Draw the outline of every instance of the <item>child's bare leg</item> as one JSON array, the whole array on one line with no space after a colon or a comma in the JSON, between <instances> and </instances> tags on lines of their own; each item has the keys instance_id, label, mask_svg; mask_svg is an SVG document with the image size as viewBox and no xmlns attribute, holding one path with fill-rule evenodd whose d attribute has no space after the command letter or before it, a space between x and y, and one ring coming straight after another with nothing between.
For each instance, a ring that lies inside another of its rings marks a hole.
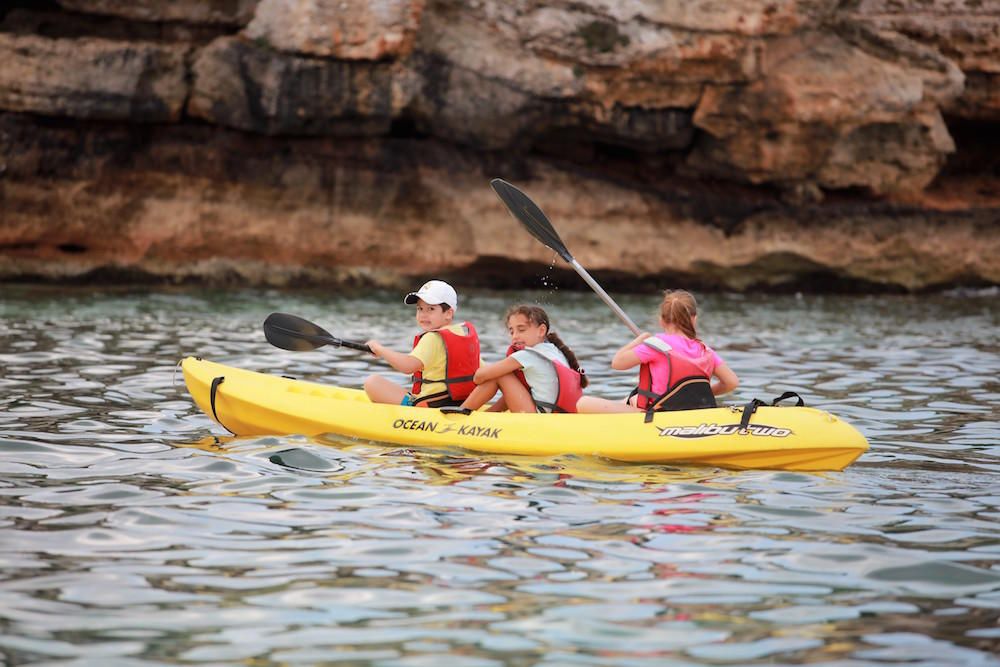
<instances>
[{"instance_id":1,"label":"child's bare leg","mask_svg":"<svg viewBox=\"0 0 1000 667\"><path fill-rule=\"evenodd\" d=\"M636 412L637 408L632 404L621 401L614 401L596 397L582 396L577 403L577 411L580 413L625 413Z\"/></svg>"},{"instance_id":2,"label":"child's bare leg","mask_svg":"<svg viewBox=\"0 0 1000 667\"><path fill-rule=\"evenodd\" d=\"M510 412L529 413L533 413L537 411L536 407L529 391L513 374L508 374L497 378L496 382L503 393L503 397Z\"/></svg>"},{"instance_id":3,"label":"child's bare leg","mask_svg":"<svg viewBox=\"0 0 1000 667\"><path fill-rule=\"evenodd\" d=\"M498 390L498 386L496 382L492 380L477 386L461 405L462 408L466 408L472 410L477 410L491 400Z\"/></svg>"},{"instance_id":4,"label":"child's bare leg","mask_svg":"<svg viewBox=\"0 0 1000 667\"><path fill-rule=\"evenodd\" d=\"M364 381L364 389L367 395L372 402L399 405L408 392L404 388L389 380L379 375L371 375Z\"/></svg>"}]
</instances>

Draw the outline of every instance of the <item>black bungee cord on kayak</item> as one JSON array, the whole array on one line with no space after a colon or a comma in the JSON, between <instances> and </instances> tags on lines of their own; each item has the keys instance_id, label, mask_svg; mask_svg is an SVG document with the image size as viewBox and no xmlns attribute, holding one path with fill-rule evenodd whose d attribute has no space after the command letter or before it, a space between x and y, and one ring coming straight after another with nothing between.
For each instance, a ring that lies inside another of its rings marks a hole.
<instances>
[{"instance_id":1,"label":"black bungee cord on kayak","mask_svg":"<svg viewBox=\"0 0 1000 667\"><path fill-rule=\"evenodd\" d=\"M755 398L744 405L740 422L738 434L747 434L751 417L756 411L758 407L765 406L778 406L783 401L792 398L797 399L795 407L804 407L805 403L800 395L791 391L786 391L776 398L769 404L765 401Z\"/></svg>"}]
</instances>

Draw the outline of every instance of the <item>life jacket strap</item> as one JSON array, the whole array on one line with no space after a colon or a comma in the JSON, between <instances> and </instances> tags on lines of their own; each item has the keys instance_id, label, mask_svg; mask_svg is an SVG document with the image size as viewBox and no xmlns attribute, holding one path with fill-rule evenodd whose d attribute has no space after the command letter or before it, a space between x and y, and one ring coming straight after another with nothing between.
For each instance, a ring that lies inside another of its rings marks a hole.
<instances>
[{"instance_id":1,"label":"life jacket strap","mask_svg":"<svg viewBox=\"0 0 1000 667\"><path fill-rule=\"evenodd\" d=\"M651 422L655 412L667 410L679 410L709 408L717 406L711 392L711 387L707 378L701 376L682 378L671 390L659 396L654 396L647 404L646 410L645 423ZM687 391L695 388L695 393L684 397L688 402L679 406L665 407L667 403L683 391Z\"/></svg>"},{"instance_id":2,"label":"life jacket strap","mask_svg":"<svg viewBox=\"0 0 1000 667\"><path fill-rule=\"evenodd\" d=\"M555 403L536 400L534 402L537 408L552 414L561 413L569 414L569 412Z\"/></svg>"},{"instance_id":3,"label":"life jacket strap","mask_svg":"<svg viewBox=\"0 0 1000 667\"><path fill-rule=\"evenodd\" d=\"M449 406L443 406L438 409L444 414L457 414L468 415L472 414L473 410L469 408L465 408L460 406L447 405Z\"/></svg>"},{"instance_id":4,"label":"life jacket strap","mask_svg":"<svg viewBox=\"0 0 1000 667\"><path fill-rule=\"evenodd\" d=\"M413 407L425 403L426 407L437 408L447 406L457 406L461 404L461 401L457 401L451 397L449 391L444 391L413 398Z\"/></svg>"},{"instance_id":5,"label":"life jacket strap","mask_svg":"<svg viewBox=\"0 0 1000 667\"><path fill-rule=\"evenodd\" d=\"M651 404L657 400L661 396L650 391L637 387L630 392L630 393L626 398L624 403L630 403L632 397L641 396L647 399L649 404Z\"/></svg>"},{"instance_id":6,"label":"life jacket strap","mask_svg":"<svg viewBox=\"0 0 1000 667\"><path fill-rule=\"evenodd\" d=\"M430 379L422 377L421 382L426 384L435 383L451 384L469 382L473 380L474 375L467 375L461 376L440 379Z\"/></svg>"}]
</instances>

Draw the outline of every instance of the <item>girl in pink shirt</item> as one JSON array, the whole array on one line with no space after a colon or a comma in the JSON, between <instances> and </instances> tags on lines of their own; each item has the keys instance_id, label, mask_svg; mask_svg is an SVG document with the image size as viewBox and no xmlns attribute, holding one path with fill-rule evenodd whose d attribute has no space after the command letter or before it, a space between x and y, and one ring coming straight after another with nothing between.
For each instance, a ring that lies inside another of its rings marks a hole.
<instances>
[{"instance_id":1,"label":"girl in pink shirt","mask_svg":"<svg viewBox=\"0 0 1000 667\"><path fill-rule=\"evenodd\" d=\"M698 338L696 329L697 305L693 295L684 290L667 290L660 305L660 321L663 331L654 337L649 333L643 333L617 351L612 361L612 367L616 370L627 370L643 364L649 364L651 379L651 392L658 395L666 392L669 372L666 356L660 351L668 350L693 362L707 379L715 378L711 385L711 393L717 396L735 390L739 383L738 377L715 352ZM634 396L628 403L586 396L580 399L577 406L579 412L627 412L638 411Z\"/></svg>"}]
</instances>

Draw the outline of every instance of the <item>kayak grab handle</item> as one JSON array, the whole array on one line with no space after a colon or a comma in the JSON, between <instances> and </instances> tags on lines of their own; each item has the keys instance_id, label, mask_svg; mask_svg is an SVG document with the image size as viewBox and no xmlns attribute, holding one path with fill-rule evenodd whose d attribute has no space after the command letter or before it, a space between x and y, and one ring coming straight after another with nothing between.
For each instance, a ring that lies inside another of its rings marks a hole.
<instances>
[{"instance_id":1,"label":"kayak grab handle","mask_svg":"<svg viewBox=\"0 0 1000 667\"><path fill-rule=\"evenodd\" d=\"M218 417L216 409L216 397L218 392L218 388L225 380L225 376L220 376L213 379L210 388L210 401L213 417L215 421L232 433L235 434L232 430L225 426Z\"/></svg>"},{"instance_id":2,"label":"kayak grab handle","mask_svg":"<svg viewBox=\"0 0 1000 667\"><path fill-rule=\"evenodd\" d=\"M470 408L466 408L459 406L443 406L439 408L442 413L447 414L458 414L469 415L473 412Z\"/></svg>"}]
</instances>

